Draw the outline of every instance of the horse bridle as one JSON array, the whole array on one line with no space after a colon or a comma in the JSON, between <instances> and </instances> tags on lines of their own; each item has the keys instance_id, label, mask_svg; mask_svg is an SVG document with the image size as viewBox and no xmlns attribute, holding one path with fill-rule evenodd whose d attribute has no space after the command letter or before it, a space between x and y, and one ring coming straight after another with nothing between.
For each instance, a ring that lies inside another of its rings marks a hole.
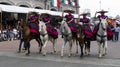
<instances>
[{"instance_id":1,"label":"horse bridle","mask_svg":"<svg viewBox=\"0 0 120 67\"><path fill-rule=\"evenodd\" d=\"M102 38L107 37L107 35L100 35L98 34L96 35ZM103 28L102 23L98 24L100 25L101 24L103 30L107 30Z\"/></svg>"},{"instance_id":2,"label":"horse bridle","mask_svg":"<svg viewBox=\"0 0 120 67\"><path fill-rule=\"evenodd\" d=\"M103 30L107 30L105 28L104 29L102 23L100 23L102 27Z\"/></svg>"}]
</instances>

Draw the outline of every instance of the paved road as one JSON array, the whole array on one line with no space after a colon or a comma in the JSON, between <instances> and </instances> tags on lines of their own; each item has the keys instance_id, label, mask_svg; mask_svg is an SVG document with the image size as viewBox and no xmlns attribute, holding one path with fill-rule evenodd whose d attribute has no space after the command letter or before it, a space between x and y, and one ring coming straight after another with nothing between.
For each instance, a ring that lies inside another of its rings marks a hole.
<instances>
[{"instance_id":1,"label":"paved road","mask_svg":"<svg viewBox=\"0 0 120 67\"><path fill-rule=\"evenodd\" d=\"M85 56L84 58L80 58L79 55L80 54L75 54L75 47L77 46L73 45L73 49L72 52L73 54L71 58L68 58L67 54L68 52L67 53L68 46L65 47L66 51L65 49L65 55L62 59L60 56L60 53L61 45L63 41L62 39L58 39L58 41L56 45L57 52L55 54L51 54L50 52L52 47L51 43L49 42L47 46L47 50L48 52L46 57L45 55L45 57L40 54L36 53L38 52L37 46L38 46L36 42L34 41L35 40L31 41L31 52L30 56L25 56L24 53L17 53L18 46L19 42L18 40L12 41L8 41L0 42L0 67L120 67L120 52L119 54L120 48L120 42L119 44L120 40L119 42L115 42L109 41L108 44L108 55L105 57L101 59L98 59L97 55L98 53L98 44L97 46L96 42L92 42L91 45L91 55L89 56Z\"/></svg>"}]
</instances>

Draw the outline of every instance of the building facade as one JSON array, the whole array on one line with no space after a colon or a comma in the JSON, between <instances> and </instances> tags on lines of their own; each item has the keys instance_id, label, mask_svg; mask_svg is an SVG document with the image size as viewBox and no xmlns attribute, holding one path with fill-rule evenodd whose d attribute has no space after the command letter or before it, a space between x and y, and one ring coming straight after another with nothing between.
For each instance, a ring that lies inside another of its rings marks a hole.
<instances>
[{"instance_id":1,"label":"building facade","mask_svg":"<svg viewBox=\"0 0 120 67\"><path fill-rule=\"evenodd\" d=\"M63 0L60 0L60 7L55 7L51 5L52 0L0 0L0 4L9 5L13 5L23 7L34 8L38 9L42 9L56 11L62 11L69 8L73 9L75 12L76 13L80 12L79 11L79 4L78 0L68 0L71 1L75 1L77 5L76 6L72 6L69 4L67 4L63 3ZM7 19L8 20L15 19L13 18L20 19L21 18L25 20L26 18L26 14L18 13L20 14L11 13L3 12L2 15L3 15L2 19L3 21Z\"/></svg>"},{"instance_id":2,"label":"building facade","mask_svg":"<svg viewBox=\"0 0 120 67\"><path fill-rule=\"evenodd\" d=\"M75 1L77 5L75 6L68 5L64 3L63 4L63 0L60 0L60 4L61 2L60 7L54 7L51 5L51 1L53 0L0 0L0 4L10 5L14 5L23 7L27 7L40 9L44 9L56 11L60 11L64 10L68 8L71 8L76 11L74 12L77 13L79 12L79 1L77 0L68 0L71 1Z\"/></svg>"}]
</instances>

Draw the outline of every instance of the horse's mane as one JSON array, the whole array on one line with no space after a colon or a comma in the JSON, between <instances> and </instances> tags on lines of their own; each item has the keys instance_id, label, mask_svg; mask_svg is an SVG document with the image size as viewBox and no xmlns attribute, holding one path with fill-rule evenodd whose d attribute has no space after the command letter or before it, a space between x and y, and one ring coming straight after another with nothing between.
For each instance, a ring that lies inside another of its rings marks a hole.
<instances>
[{"instance_id":1,"label":"horse's mane","mask_svg":"<svg viewBox=\"0 0 120 67\"><path fill-rule=\"evenodd\" d=\"M30 29L26 22L25 23L22 19L20 22L20 25L23 29L22 30L24 34L25 35L29 35L30 33Z\"/></svg>"}]
</instances>

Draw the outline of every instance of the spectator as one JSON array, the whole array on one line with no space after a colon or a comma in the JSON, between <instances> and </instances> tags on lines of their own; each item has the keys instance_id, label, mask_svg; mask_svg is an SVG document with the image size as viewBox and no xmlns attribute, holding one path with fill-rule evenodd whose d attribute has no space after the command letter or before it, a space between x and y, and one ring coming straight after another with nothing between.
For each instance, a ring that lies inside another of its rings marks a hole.
<instances>
[{"instance_id":1,"label":"spectator","mask_svg":"<svg viewBox=\"0 0 120 67\"><path fill-rule=\"evenodd\" d=\"M116 27L115 27L111 30L114 30L114 36L113 40L116 41L120 40L119 39L119 34L120 28L118 24L117 23Z\"/></svg>"}]
</instances>

